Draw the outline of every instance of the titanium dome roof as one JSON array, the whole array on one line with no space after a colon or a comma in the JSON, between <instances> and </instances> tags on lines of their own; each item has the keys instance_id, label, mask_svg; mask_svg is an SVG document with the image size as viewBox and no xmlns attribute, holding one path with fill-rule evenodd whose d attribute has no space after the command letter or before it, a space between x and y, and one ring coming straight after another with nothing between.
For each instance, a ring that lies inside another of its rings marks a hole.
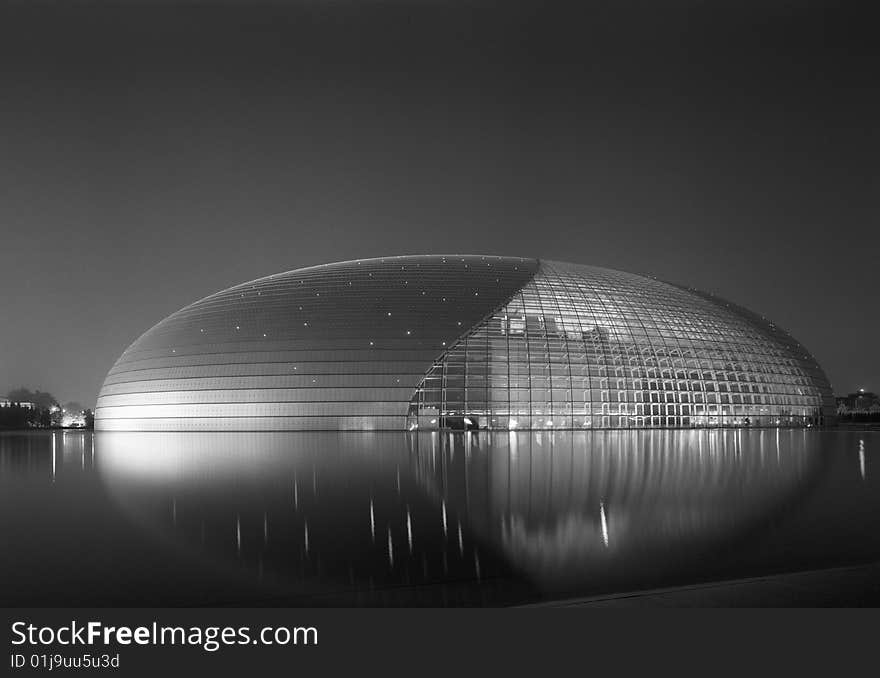
<instances>
[{"instance_id":1,"label":"titanium dome roof","mask_svg":"<svg viewBox=\"0 0 880 678\"><path fill-rule=\"evenodd\" d=\"M834 415L831 387L815 359L791 336L764 318L709 295L638 275L603 268L532 259L469 255L394 256L329 264L274 275L226 289L181 309L147 331L122 354L107 376L97 401L95 429L148 431L233 430L385 430L453 428L618 428L720 426L798 426L821 423Z\"/></svg>"}]
</instances>

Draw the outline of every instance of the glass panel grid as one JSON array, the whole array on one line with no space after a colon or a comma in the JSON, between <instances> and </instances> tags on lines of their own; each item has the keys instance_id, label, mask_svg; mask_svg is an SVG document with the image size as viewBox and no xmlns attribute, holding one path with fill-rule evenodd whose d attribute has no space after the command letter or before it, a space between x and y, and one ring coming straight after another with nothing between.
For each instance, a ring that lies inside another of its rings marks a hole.
<instances>
[{"instance_id":1,"label":"glass panel grid","mask_svg":"<svg viewBox=\"0 0 880 678\"><path fill-rule=\"evenodd\" d=\"M653 279L612 270L543 261L535 277L480 325L470 331L436 363L415 393L410 408L410 426L518 429L762 426L802 426L822 423L832 410L831 387L815 360L796 340L769 321L725 301ZM429 386L439 379L456 387L437 390ZM462 381L459 374L481 375Z\"/></svg>"}]
</instances>

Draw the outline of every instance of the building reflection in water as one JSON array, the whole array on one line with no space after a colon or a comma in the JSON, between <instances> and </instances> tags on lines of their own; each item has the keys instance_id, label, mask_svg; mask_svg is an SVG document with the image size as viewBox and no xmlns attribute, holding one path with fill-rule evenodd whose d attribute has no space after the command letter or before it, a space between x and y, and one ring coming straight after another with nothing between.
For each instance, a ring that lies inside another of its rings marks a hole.
<instances>
[{"instance_id":1,"label":"building reflection in water","mask_svg":"<svg viewBox=\"0 0 880 678\"><path fill-rule=\"evenodd\" d=\"M206 559L206 566L226 569L239 579L250 576L260 581L266 596L335 596L411 587L442 588L425 593L424 603L481 604L481 592L463 584L478 578L479 543L464 530L454 543L443 527L443 507L424 491L418 477L419 457L408 434L296 433L148 434L98 433L97 469L119 506L140 526L159 538L161 545L181 546ZM501 558L492 560L493 576L506 579L512 571Z\"/></svg>"},{"instance_id":2,"label":"building reflection in water","mask_svg":"<svg viewBox=\"0 0 880 678\"><path fill-rule=\"evenodd\" d=\"M662 575L705 568L705 554L749 535L796 495L818 464L820 451L816 437L788 431L675 431L611 432L540 433L490 437L479 435L456 438L418 439L419 479L430 495L454 507L464 507L469 527L483 542L497 547L511 564L528 574L543 590L599 588L626 580L629 584L652 581Z\"/></svg>"},{"instance_id":3,"label":"building reflection in water","mask_svg":"<svg viewBox=\"0 0 880 678\"><path fill-rule=\"evenodd\" d=\"M548 591L595 592L621 586L634 588L705 567L705 555L745 539L805 486L820 457L817 438L802 430L724 430L716 431L652 431L380 434L348 433L97 433L96 467L113 496L133 520L168 545L183 549L236 577L257 579L268 596L317 596L409 588L407 603L480 603L484 593L495 600L506 587L513 599L530 598ZM411 591L425 589L423 599Z\"/></svg>"}]
</instances>

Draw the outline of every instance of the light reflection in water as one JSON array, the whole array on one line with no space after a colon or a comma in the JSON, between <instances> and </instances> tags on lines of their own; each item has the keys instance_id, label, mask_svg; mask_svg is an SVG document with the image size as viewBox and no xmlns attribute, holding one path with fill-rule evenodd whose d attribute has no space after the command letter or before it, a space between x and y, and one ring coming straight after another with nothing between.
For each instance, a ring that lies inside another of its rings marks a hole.
<instances>
[{"instance_id":1,"label":"light reflection in water","mask_svg":"<svg viewBox=\"0 0 880 678\"><path fill-rule=\"evenodd\" d=\"M285 591L332 591L362 587L434 584L448 580L519 577L542 590L598 588L626 579L631 587L697 560L700 553L739 537L792 496L805 481L820 455L816 438L799 431L669 431L375 434L299 433L148 434L102 433L97 436L97 467L107 487L134 520L163 539L199 553L217 567L244 566ZM152 508L160 496L169 497L177 509L169 525ZM223 536L222 525L235 524L232 545ZM447 533L449 520L455 525L455 543L451 552ZM384 525L385 539L377 546L376 524ZM310 478L303 492L301 478Z\"/></svg>"},{"instance_id":2,"label":"light reflection in water","mask_svg":"<svg viewBox=\"0 0 880 678\"><path fill-rule=\"evenodd\" d=\"M543 589L569 588L577 582L607 580L624 575L636 581L640 570L679 567L705 549L737 537L782 504L804 483L819 457L818 441L799 432L753 431L536 433L495 436L465 434L466 460L454 459L455 440L441 434L418 440L416 473L427 494L460 510L480 540L496 546L514 566L527 572Z\"/></svg>"},{"instance_id":3,"label":"light reflection in water","mask_svg":"<svg viewBox=\"0 0 880 678\"><path fill-rule=\"evenodd\" d=\"M859 465L860 475L863 481L866 477L865 458L865 448L864 439L859 439Z\"/></svg>"},{"instance_id":4,"label":"light reflection in water","mask_svg":"<svg viewBox=\"0 0 880 678\"><path fill-rule=\"evenodd\" d=\"M870 455L880 431L725 431L668 431L375 434L129 434L37 431L0 434L0 538L11 547L0 560L0 604L264 604L382 604L483 605L609 592L880 561L880 476L870 473Z\"/></svg>"}]
</instances>

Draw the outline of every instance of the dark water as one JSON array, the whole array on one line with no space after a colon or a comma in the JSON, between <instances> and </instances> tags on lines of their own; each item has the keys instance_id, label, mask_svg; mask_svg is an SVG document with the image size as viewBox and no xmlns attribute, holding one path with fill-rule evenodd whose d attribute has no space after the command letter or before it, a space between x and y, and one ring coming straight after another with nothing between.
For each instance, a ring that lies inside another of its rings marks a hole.
<instances>
[{"instance_id":1,"label":"dark water","mask_svg":"<svg viewBox=\"0 0 880 678\"><path fill-rule=\"evenodd\" d=\"M705 431L407 434L238 434L142 434L46 432L0 434L0 605L503 605L880 561L880 431L731 430Z\"/></svg>"}]
</instances>

